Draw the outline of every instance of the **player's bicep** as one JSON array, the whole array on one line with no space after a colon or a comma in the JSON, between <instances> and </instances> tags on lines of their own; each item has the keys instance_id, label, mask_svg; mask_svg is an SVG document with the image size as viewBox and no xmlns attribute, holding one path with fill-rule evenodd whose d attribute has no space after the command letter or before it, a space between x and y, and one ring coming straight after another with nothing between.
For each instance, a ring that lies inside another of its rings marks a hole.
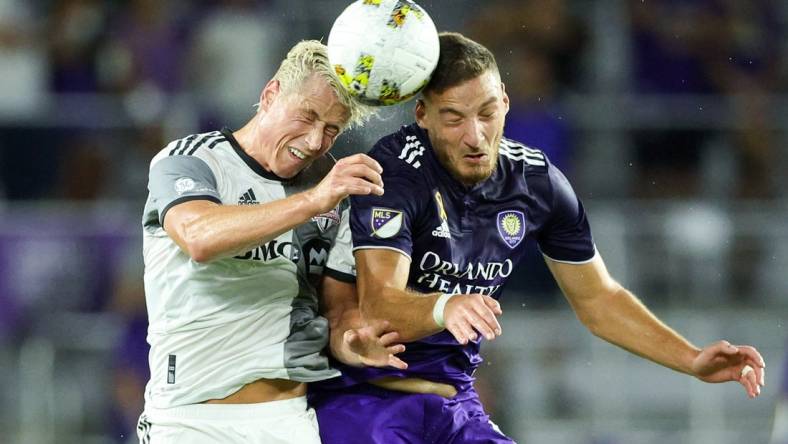
<instances>
[{"instance_id":1,"label":"player's bicep","mask_svg":"<svg viewBox=\"0 0 788 444\"><path fill-rule=\"evenodd\" d=\"M384 289L391 288L398 290L405 290L408 281L410 265L410 258L401 252L393 250L378 248L358 249L354 252L357 270L357 282L359 299L362 304L366 298L373 298L382 294Z\"/></svg>"},{"instance_id":2,"label":"player's bicep","mask_svg":"<svg viewBox=\"0 0 788 444\"><path fill-rule=\"evenodd\" d=\"M188 228L191 224L212 209L218 206L217 203L207 200L191 200L172 206L167 212L167 216L164 220L163 228L168 234L184 252L189 252L189 241L190 243Z\"/></svg>"}]
</instances>

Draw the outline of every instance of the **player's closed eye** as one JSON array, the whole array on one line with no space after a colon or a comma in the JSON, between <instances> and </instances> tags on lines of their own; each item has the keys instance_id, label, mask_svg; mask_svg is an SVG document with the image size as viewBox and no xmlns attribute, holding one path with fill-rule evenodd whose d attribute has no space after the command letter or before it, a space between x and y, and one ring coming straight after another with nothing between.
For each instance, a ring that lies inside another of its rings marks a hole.
<instances>
[{"instance_id":1,"label":"player's closed eye","mask_svg":"<svg viewBox=\"0 0 788 444\"><path fill-rule=\"evenodd\" d=\"M485 111L480 113L479 116L482 119L490 119L496 116L496 111L492 110L494 111Z\"/></svg>"}]
</instances>

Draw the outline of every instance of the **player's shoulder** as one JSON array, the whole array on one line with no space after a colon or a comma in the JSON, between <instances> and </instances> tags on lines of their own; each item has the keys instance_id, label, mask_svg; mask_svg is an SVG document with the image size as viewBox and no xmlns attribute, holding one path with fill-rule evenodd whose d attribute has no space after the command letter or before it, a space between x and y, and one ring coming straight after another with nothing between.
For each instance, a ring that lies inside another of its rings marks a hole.
<instances>
[{"instance_id":1,"label":"player's shoulder","mask_svg":"<svg viewBox=\"0 0 788 444\"><path fill-rule=\"evenodd\" d=\"M153 157L150 164L151 168L157 163L163 159L177 156L194 157L202 158L204 160L212 157L214 148L223 142L227 142L225 135L220 131L213 131L209 132L191 134L181 138L173 140L169 143Z\"/></svg>"},{"instance_id":2,"label":"player's shoulder","mask_svg":"<svg viewBox=\"0 0 788 444\"><path fill-rule=\"evenodd\" d=\"M416 175L423 166L429 159L425 152L429 144L428 134L414 123L403 126L397 131L381 138L367 154L380 163L384 169L384 174L388 173L410 175Z\"/></svg>"},{"instance_id":3,"label":"player's shoulder","mask_svg":"<svg viewBox=\"0 0 788 444\"><path fill-rule=\"evenodd\" d=\"M499 152L501 161L512 165L517 170L522 170L524 175L544 175L548 174L550 164L548 159L544 152L512 139L502 137L499 146Z\"/></svg>"}]
</instances>

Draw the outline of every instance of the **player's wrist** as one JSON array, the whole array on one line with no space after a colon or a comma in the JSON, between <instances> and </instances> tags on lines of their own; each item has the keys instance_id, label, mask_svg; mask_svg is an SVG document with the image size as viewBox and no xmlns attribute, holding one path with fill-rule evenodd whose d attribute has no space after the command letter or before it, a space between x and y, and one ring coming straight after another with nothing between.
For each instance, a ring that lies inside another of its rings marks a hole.
<instances>
[{"instance_id":1,"label":"player's wrist","mask_svg":"<svg viewBox=\"0 0 788 444\"><path fill-rule=\"evenodd\" d=\"M441 328L445 328L445 321L444 314L446 305L451 298L456 295L443 293L437 298L435 303L433 307L432 313L434 322Z\"/></svg>"},{"instance_id":2,"label":"player's wrist","mask_svg":"<svg viewBox=\"0 0 788 444\"><path fill-rule=\"evenodd\" d=\"M325 212L324 208L325 206L325 199L321 198L321 194L316 187L305 191L302 195L304 199L304 204L307 210L311 217L318 214Z\"/></svg>"}]
</instances>

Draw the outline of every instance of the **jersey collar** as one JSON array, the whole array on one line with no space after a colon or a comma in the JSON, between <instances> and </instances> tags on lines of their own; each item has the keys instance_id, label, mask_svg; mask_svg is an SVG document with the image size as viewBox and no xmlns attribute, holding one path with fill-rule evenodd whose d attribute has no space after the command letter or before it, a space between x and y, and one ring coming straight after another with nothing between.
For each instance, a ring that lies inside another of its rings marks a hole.
<instances>
[{"instance_id":1,"label":"jersey collar","mask_svg":"<svg viewBox=\"0 0 788 444\"><path fill-rule=\"evenodd\" d=\"M282 178L272 172L267 170L254 159L244 151L234 136L231 130L226 127L222 127L221 132L229 142L235 152L246 164L252 170L259 175L267 179L280 182L288 182L288 179Z\"/></svg>"}]
</instances>

